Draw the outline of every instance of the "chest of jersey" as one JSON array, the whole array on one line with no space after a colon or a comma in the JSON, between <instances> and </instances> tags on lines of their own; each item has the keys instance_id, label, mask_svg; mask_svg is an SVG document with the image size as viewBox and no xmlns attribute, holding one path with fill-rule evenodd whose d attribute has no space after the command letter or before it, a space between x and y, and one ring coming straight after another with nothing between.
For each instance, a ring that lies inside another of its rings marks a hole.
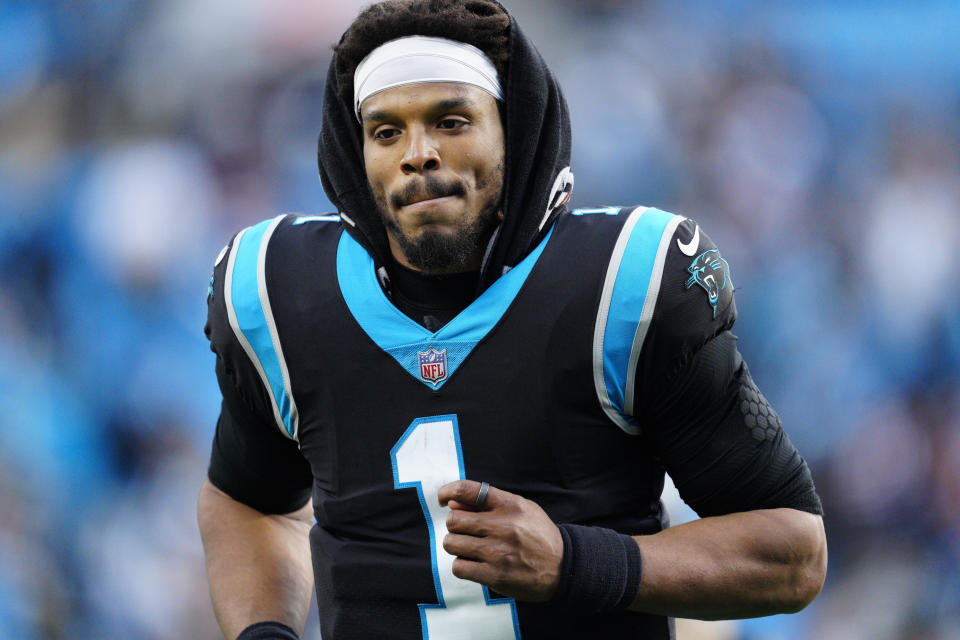
<instances>
[{"instance_id":1,"label":"chest of jersey","mask_svg":"<svg viewBox=\"0 0 960 640\"><path fill-rule=\"evenodd\" d=\"M481 480L538 502L554 520L602 525L636 533L655 531L662 470L639 439L614 426L600 408L594 384L593 341L597 309L608 261L619 230L612 224L578 224L575 235L561 223L541 246L440 331L431 334L395 309L377 283L369 258L351 238L326 225L303 229L301 249L286 251L266 262L273 314L288 368L301 449L314 471L314 509L318 524L311 535L321 607L330 609L324 631L351 638L351 624L370 638L372 620L387 621L378 638L401 626L443 625L444 613L428 613L450 598L478 603L469 620L529 629L556 624L555 614L538 614L536 607L501 601L478 585L454 579L444 564L453 561L441 550L445 513L436 501L437 488L460 477ZM350 602L367 611L359 617ZM371 602L381 611L369 612Z\"/></svg>"}]
</instances>

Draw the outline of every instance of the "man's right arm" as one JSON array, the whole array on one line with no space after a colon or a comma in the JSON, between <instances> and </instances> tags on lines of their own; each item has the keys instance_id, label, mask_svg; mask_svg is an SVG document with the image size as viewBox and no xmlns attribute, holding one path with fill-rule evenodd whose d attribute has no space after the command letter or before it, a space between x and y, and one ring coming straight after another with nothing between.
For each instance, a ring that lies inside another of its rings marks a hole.
<instances>
[{"instance_id":1,"label":"man's right arm","mask_svg":"<svg viewBox=\"0 0 960 640\"><path fill-rule=\"evenodd\" d=\"M206 558L206 566L215 615L226 638L232 640L248 625L262 621L275 621L283 623L302 634L308 613L313 580L308 537L313 518L311 501L293 513L267 515L235 500L207 480L202 486L198 502L198 520Z\"/></svg>"},{"instance_id":2,"label":"man's right arm","mask_svg":"<svg viewBox=\"0 0 960 640\"><path fill-rule=\"evenodd\" d=\"M198 502L198 521L204 549L211 597L215 614L225 637L234 640L242 630L257 622L272 621L282 623L302 634L309 608L313 579L309 542L309 532L314 520L310 495L310 471L295 442L282 437L275 427L242 408L240 396L225 374L222 359L218 357L217 370L224 401L212 447L208 478L202 485Z\"/></svg>"},{"instance_id":3,"label":"man's right arm","mask_svg":"<svg viewBox=\"0 0 960 640\"><path fill-rule=\"evenodd\" d=\"M308 614L313 578L309 542L309 530L313 523L309 467L292 440L282 437L277 429L250 410L245 410L238 390L227 377L222 358L217 357L217 371L224 402L213 443L207 480L202 485L198 502L198 521L204 549L210 592L215 615L226 638L232 640L251 624L267 621L282 623L301 634Z\"/></svg>"},{"instance_id":4,"label":"man's right arm","mask_svg":"<svg viewBox=\"0 0 960 640\"><path fill-rule=\"evenodd\" d=\"M242 346L235 326L231 323L228 305L249 304L250 292L235 285L232 299L228 302L225 295L226 270L232 259L233 242L218 257L208 297L208 320L204 331L216 356L216 375L223 401L212 445L208 477L201 488L198 503L198 517L214 611L226 639L232 640L251 624L270 621L281 623L301 634L308 613L313 579L308 532L314 521L311 502L312 472L297 443L275 419L270 393L249 353Z\"/></svg>"}]
</instances>

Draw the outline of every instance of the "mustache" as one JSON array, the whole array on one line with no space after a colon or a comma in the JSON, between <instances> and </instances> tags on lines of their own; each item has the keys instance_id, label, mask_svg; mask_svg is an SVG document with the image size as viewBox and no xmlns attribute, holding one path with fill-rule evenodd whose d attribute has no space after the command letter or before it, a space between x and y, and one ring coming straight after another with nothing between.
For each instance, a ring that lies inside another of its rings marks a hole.
<instances>
[{"instance_id":1,"label":"mustache","mask_svg":"<svg viewBox=\"0 0 960 640\"><path fill-rule=\"evenodd\" d=\"M466 195L466 187L461 181L457 180L444 181L434 177L414 179L399 192L390 197L390 203L395 208L400 208L413 203L429 199L452 196L462 197Z\"/></svg>"}]
</instances>

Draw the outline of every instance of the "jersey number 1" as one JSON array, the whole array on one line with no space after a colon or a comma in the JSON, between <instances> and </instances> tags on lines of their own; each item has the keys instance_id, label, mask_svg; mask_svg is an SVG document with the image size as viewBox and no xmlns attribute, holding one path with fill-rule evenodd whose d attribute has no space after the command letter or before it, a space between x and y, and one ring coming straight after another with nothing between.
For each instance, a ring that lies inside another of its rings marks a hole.
<instances>
[{"instance_id":1,"label":"jersey number 1","mask_svg":"<svg viewBox=\"0 0 960 640\"><path fill-rule=\"evenodd\" d=\"M438 604L419 604L423 639L440 640L467 638L474 640L520 639L515 600L510 598L492 599L486 586L454 576L452 572L453 557L442 548L442 541L447 532L445 523L449 508L439 506L436 492L445 484L465 477L464 467L456 415L442 415L415 419L392 449L391 454L395 489L416 488L429 533L432 569Z\"/></svg>"}]
</instances>

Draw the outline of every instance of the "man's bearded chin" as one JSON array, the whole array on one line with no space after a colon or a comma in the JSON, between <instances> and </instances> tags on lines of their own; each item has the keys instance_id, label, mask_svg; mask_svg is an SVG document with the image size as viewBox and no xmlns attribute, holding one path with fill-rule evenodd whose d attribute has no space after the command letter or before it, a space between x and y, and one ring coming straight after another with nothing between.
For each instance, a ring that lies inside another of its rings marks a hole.
<instances>
[{"instance_id":1,"label":"man's bearded chin","mask_svg":"<svg viewBox=\"0 0 960 640\"><path fill-rule=\"evenodd\" d=\"M434 228L422 230L415 238L406 235L392 216L388 215L384 200L378 194L375 198L387 232L395 239L407 261L415 268L426 273L458 273L474 270L479 263L485 251L490 238L500 221L499 211L500 197L498 193L485 202L479 215L470 222L452 229L442 230Z\"/></svg>"}]
</instances>

